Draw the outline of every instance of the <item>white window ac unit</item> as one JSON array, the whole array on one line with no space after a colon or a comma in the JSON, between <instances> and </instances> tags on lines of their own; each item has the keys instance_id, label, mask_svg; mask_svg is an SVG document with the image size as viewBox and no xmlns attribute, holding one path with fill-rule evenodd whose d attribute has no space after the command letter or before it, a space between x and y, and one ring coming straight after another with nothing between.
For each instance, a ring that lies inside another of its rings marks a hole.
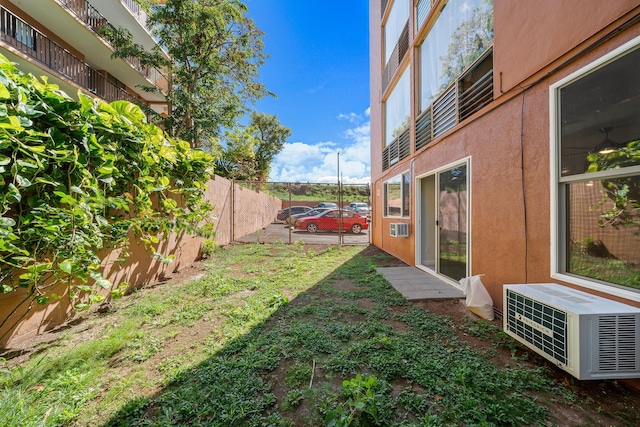
<instances>
[{"instance_id":1,"label":"white window ac unit","mask_svg":"<svg viewBox=\"0 0 640 427\"><path fill-rule=\"evenodd\" d=\"M503 326L506 333L580 380L605 379L640 378L640 309L557 284L537 284L505 285L503 291L503 301L504 305Z\"/></svg>"},{"instance_id":2,"label":"white window ac unit","mask_svg":"<svg viewBox=\"0 0 640 427\"><path fill-rule=\"evenodd\" d=\"M408 237L409 235L409 225L406 223L391 223L390 226L390 235L394 237Z\"/></svg>"}]
</instances>

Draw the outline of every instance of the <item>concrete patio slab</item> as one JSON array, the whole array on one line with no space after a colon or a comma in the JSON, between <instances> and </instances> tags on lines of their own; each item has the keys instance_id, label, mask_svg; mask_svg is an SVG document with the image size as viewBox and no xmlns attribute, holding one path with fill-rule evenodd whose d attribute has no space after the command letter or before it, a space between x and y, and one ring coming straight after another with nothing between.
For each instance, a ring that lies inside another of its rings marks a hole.
<instances>
[{"instance_id":1,"label":"concrete patio slab","mask_svg":"<svg viewBox=\"0 0 640 427\"><path fill-rule=\"evenodd\" d=\"M434 276L414 267L406 266L408 267L379 267L376 271L392 284L394 288L410 301L437 299L460 299L465 297L460 289L441 280Z\"/></svg>"}]
</instances>

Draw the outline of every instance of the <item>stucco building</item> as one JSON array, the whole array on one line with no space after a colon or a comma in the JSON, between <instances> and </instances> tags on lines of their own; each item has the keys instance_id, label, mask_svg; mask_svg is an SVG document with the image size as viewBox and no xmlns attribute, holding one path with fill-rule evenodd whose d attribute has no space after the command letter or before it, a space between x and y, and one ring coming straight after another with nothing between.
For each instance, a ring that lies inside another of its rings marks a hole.
<instances>
[{"instance_id":1,"label":"stucco building","mask_svg":"<svg viewBox=\"0 0 640 427\"><path fill-rule=\"evenodd\" d=\"M20 70L39 77L44 76L49 83L54 83L70 96L75 97L79 91L110 102L116 100L129 100L160 114L167 113L168 105L161 90L167 88L167 80L158 70L143 66L137 58L112 58L113 48L99 33L102 26L127 29L131 34L132 40L149 50L157 44L146 24L146 14L134 0L0 0L0 53L16 64ZM155 86L161 89L155 93L143 90L141 86Z\"/></svg>"},{"instance_id":2,"label":"stucco building","mask_svg":"<svg viewBox=\"0 0 640 427\"><path fill-rule=\"evenodd\" d=\"M371 154L373 217L372 243L404 261L457 286L462 277L480 274L498 310L502 310L503 285L508 284L554 282L640 307L640 50L640 1L634 0L607 2L592 0L540 0L536 1L482 0L370 0L371 117ZM401 229L396 223L407 224L408 237L393 236Z\"/></svg>"}]
</instances>

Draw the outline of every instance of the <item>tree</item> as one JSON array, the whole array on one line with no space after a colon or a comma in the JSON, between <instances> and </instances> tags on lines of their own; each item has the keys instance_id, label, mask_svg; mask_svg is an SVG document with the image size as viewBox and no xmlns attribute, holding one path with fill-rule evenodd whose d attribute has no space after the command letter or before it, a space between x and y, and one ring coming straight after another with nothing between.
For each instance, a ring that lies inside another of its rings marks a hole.
<instances>
[{"instance_id":1,"label":"tree","mask_svg":"<svg viewBox=\"0 0 640 427\"><path fill-rule=\"evenodd\" d=\"M164 127L173 136L189 141L193 147L211 146L222 129L234 127L238 118L246 113L248 105L267 94L265 87L256 81L258 70L264 61L262 33L247 16L247 6L239 0L167 0L161 4L153 0L137 0L148 12L148 24L159 41L159 46L148 52L140 45L133 43L131 35L127 30L102 27L102 33L115 47L114 57L138 57L144 65L155 68L164 73L169 83L166 98L171 107L169 116L165 119ZM143 87L148 91L158 91L156 86Z\"/></svg>"},{"instance_id":2,"label":"tree","mask_svg":"<svg viewBox=\"0 0 640 427\"><path fill-rule=\"evenodd\" d=\"M493 27L494 25L492 0L485 0L485 6L473 8L470 18L459 25L452 34L448 48L447 55L441 58L443 65L441 80L443 90L469 66L483 52L493 44Z\"/></svg>"},{"instance_id":3,"label":"tree","mask_svg":"<svg viewBox=\"0 0 640 427\"><path fill-rule=\"evenodd\" d=\"M263 182L268 179L270 168L274 158L283 148L287 138L291 135L291 129L280 124L276 115L253 112L250 117L250 121L247 127L237 127L226 134L226 147L223 154L223 158L227 165L234 165L226 169L231 170L229 178Z\"/></svg>"},{"instance_id":4,"label":"tree","mask_svg":"<svg viewBox=\"0 0 640 427\"><path fill-rule=\"evenodd\" d=\"M615 228L622 227L640 227L640 181L636 175L631 175L603 179L601 183L603 191L603 198L599 204L598 210L601 218L599 222L601 226L609 225ZM640 140L633 140L611 152L589 154L588 159L590 163L587 172L589 173L637 166L640 162Z\"/></svg>"},{"instance_id":5,"label":"tree","mask_svg":"<svg viewBox=\"0 0 640 427\"><path fill-rule=\"evenodd\" d=\"M277 118L277 116L254 112L251 116L251 124L252 132L256 140L257 144L254 145L254 149L256 161L256 172L255 181L266 181L269 175L271 164L276 155L282 150L287 139L291 134L290 128L281 125Z\"/></svg>"}]
</instances>

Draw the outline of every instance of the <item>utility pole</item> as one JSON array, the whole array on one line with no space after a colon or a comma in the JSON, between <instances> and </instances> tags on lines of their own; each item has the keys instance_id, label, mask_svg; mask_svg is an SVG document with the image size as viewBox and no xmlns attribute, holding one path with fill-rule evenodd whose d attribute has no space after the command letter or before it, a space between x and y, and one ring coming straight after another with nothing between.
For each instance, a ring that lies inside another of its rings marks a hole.
<instances>
[{"instance_id":1,"label":"utility pole","mask_svg":"<svg viewBox=\"0 0 640 427\"><path fill-rule=\"evenodd\" d=\"M338 228L339 244L342 245L343 243L343 223L344 223L342 215L343 211L342 200L342 193L340 175L340 153L338 150L337 157L337 172L338 194L338 207L339 209Z\"/></svg>"}]
</instances>

